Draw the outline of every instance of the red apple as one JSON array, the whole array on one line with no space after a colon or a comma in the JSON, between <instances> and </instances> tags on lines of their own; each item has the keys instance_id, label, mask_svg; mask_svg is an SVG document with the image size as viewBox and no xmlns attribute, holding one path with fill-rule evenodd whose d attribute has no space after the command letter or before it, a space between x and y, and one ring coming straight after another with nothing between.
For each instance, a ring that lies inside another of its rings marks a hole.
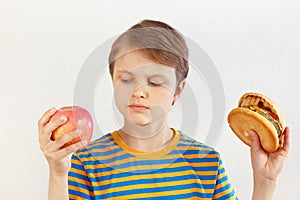
<instances>
[{"instance_id":1,"label":"red apple","mask_svg":"<svg viewBox=\"0 0 300 200\"><path fill-rule=\"evenodd\" d=\"M78 129L82 130L82 134L77 138L68 143L64 144L62 148L66 147L79 141L84 139L89 143L91 139L93 131L93 123L92 118L89 112L85 109L79 106L68 106L58 109L57 112L50 118L56 118L62 116L63 116L67 117L67 121L65 123L54 130L51 137L52 140L55 140L59 138L65 134L75 130Z\"/></svg>"}]
</instances>

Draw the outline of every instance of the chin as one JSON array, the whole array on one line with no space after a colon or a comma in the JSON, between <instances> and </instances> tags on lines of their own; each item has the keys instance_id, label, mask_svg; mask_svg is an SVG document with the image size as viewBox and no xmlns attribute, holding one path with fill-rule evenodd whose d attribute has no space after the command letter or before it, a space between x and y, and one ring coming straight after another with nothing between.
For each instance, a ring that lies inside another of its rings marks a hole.
<instances>
[{"instance_id":1,"label":"chin","mask_svg":"<svg viewBox=\"0 0 300 200\"><path fill-rule=\"evenodd\" d=\"M144 126L142 127L149 125L151 122L151 118L148 116L143 115L139 114L130 114L129 119L130 122L138 126Z\"/></svg>"},{"instance_id":2,"label":"chin","mask_svg":"<svg viewBox=\"0 0 300 200\"><path fill-rule=\"evenodd\" d=\"M139 127L146 127L150 125L150 123L146 123L134 122L136 126L137 125Z\"/></svg>"}]
</instances>

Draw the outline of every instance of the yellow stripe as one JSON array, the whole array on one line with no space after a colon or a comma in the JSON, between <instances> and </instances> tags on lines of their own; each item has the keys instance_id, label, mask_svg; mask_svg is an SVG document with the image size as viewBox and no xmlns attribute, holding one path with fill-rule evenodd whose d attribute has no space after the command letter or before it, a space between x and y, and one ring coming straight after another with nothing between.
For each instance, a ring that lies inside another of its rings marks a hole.
<instances>
[{"instance_id":1,"label":"yellow stripe","mask_svg":"<svg viewBox=\"0 0 300 200\"><path fill-rule=\"evenodd\" d=\"M158 157L154 160L161 160L172 159L176 159L180 157L183 157L189 159L193 159L197 158L201 159L206 158L218 158L218 155L216 154L204 154L200 155L196 154L191 154L182 156L181 154L173 154L162 157ZM92 157L94 161L99 160L107 160L115 158L119 156L121 156L120 157L125 155L128 153L121 151L123 152L118 152L114 154L102 156L96 156L92 154L90 155L93 155L85 158L82 158L81 160L82 162L87 161L91 161L91 159ZM132 161L140 161L141 159L142 158L135 157L131 157L126 159L132 159ZM123 158L123 160L125 163L129 161L128 160L124 160ZM86 155L90 153L85 152L86 153L81 155ZM98 153L96 152L91 152L94 153ZM121 160L117 161L120 162Z\"/></svg>"},{"instance_id":2,"label":"yellow stripe","mask_svg":"<svg viewBox=\"0 0 300 200\"><path fill-rule=\"evenodd\" d=\"M210 151L214 151L214 149L213 148L197 142L191 140L190 138L186 137L186 135L181 135L180 133L180 137L185 140L190 141L192 142L187 142L179 141L180 144L186 144L190 146L184 147L179 147L186 149L187 147L190 148L197 150L203 150ZM97 139L97 140L91 142L88 147L94 147L101 146L101 144L105 144L100 142L102 142L113 139L112 135L110 134L111 135L106 135L105 137L101 139ZM108 141L110 142L106 142L105 145L108 144L113 144L116 142L112 141ZM196 145L196 147L192 146L189 145L191 144Z\"/></svg>"},{"instance_id":3,"label":"yellow stripe","mask_svg":"<svg viewBox=\"0 0 300 200\"><path fill-rule=\"evenodd\" d=\"M229 181L227 180L221 183L217 184L216 189L219 189L223 187L228 184L229 184Z\"/></svg>"},{"instance_id":4,"label":"yellow stripe","mask_svg":"<svg viewBox=\"0 0 300 200\"><path fill-rule=\"evenodd\" d=\"M185 147L186 146L179 146L181 147L177 147L176 150L183 151L191 150L202 151L207 151L207 153L198 154L195 155L209 155L208 153L214 151L214 150L210 148L206 148L189 146ZM83 151L79 154L86 155L90 153L106 152L109 151L119 149L119 147L115 146L116 145L110 146L108 145L107 147L99 149L93 148L90 149L92 150L87 151ZM107 144L111 144L114 142L111 142ZM98 146L96 145L91 146L93 147ZM212 155L217 155L217 153L216 153ZM99 146L101 146L101 145L97 145ZM87 147L89 148L91 147Z\"/></svg>"},{"instance_id":5,"label":"yellow stripe","mask_svg":"<svg viewBox=\"0 0 300 200\"><path fill-rule=\"evenodd\" d=\"M163 178L168 177L174 177L188 175L194 175L192 174L199 175L194 172L196 171L190 170L186 170L188 171L175 172L160 174L151 174L143 175L138 174L134 176L126 177L114 178L113 181L115 183L119 183L125 181L131 181L145 179ZM96 186L107 185L112 183L112 181L111 180L107 180L105 181L97 182L93 182L93 185ZM198 179L204 184L215 184L216 182L216 180L215 179L211 180L202 180ZM99 177L99 176L96 175L96 176L92 178ZM215 175L215 172L214 174L211 175Z\"/></svg>"},{"instance_id":6,"label":"yellow stripe","mask_svg":"<svg viewBox=\"0 0 300 200\"><path fill-rule=\"evenodd\" d=\"M111 141L103 143L101 141L101 144L98 140L97 142L93 143L95 144L91 143L87 146L87 148L91 148L94 149L94 148L96 149L97 147L101 147L105 146L110 147L115 147L115 148L118 146L114 145L114 141ZM105 148L100 148L103 149Z\"/></svg>"},{"instance_id":7,"label":"yellow stripe","mask_svg":"<svg viewBox=\"0 0 300 200\"><path fill-rule=\"evenodd\" d=\"M69 195L69 199L83 200L82 199L84 200L85 198L80 197L76 195L70 194Z\"/></svg>"},{"instance_id":8,"label":"yellow stripe","mask_svg":"<svg viewBox=\"0 0 300 200\"><path fill-rule=\"evenodd\" d=\"M71 169L70 167L70 172L72 172L85 176L87 176L86 171L77 169L72 167ZM72 159L71 162L72 164L76 164L82 166L82 163L78 160L76 160Z\"/></svg>"},{"instance_id":9,"label":"yellow stripe","mask_svg":"<svg viewBox=\"0 0 300 200\"><path fill-rule=\"evenodd\" d=\"M125 195L114 199L127 199L142 198L157 197L168 196L175 195L179 195L188 193L193 192L206 193L202 190L204 189L194 188L192 190L190 189L185 189L178 191L175 194L174 191L167 191L151 193L141 193ZM199 198L197 199L207 200L211 200L211 198ZM197 198L192 198L195 199Z\"/></svg>"},{"instance_id":10,"label":"yellow stripe","mask_svg":"<svg viewBox=\"0 0 300 200\"><path fill-rule=\"evenodd\" d=\"M232 188L231 187L229 188L228 189L221 192L215 195L214 198L219 198L226 195L231 193L232 192ZM229 199L235 199L235 196L234 196Z\"/></svg>"},{"instance_id":11,"label":"yellow stripe","mask_svg":"<svg viewBox=\"0 0 300 200\"><path fill-rule=\"evenodd\" d=\"M68 179L69 180L73 181L77 183L80 183L90 187L92 186L90 182L84 180L71 176L69 176Z\"/></svg>"},{"instance_id":12,"label":"yellow stripe","mask_svg":"<svg viewBox=\"0 0 300 200\"><path fill-rule=\"evenodd\" d=\"M110 166L118 165L126 163L133 162L141 161L141 158L135 157L130 157L125 159L119 160L117 160L113 162L107 163L106 164ZM176 159L183 156L180 154L173 154L162 157L157 157L156 160L157 160ZM113 155L103 156L99 156L99 160L106 160L112 158L114 158L116 154L111 154ZM216 165L214 161L212 165L211 162L207 162L205 163L201 163L201 165L211 166L213 165L215 166L219 164L217 163ZM212 154L215 156L209 155L211 154L206 154L204 158L208 157L212 158L216 158L219 156L216 154ZM91 161L91 155L90 157L84 158L81 159L81 162L86 162ZM185 156L185 158L201 158L197 156L188 155L190 156ZM93 156L93 160L97 160L97 156ZM199 165L199 163L190 163L193 164ZM97 167L92 167L95 168L99 168ZM209 163L211 164L206 164ZM122 155L121 153L120 155ZM89 166L88 164L87 166ZM93 166L95 166L94 164Z\"/></svg>"},{"instance_id":13,"label":"yellow stripe","mask_svg":"<svg viewBox=\"0 0 300 200\"><path fill-rule=\"evenodd\" d=\"M188 184L196 182L198 182L198 184L202 184L201 180L197 179L190 179L188 180L184 180L168 182L164 182L152 184L139 184L123 186L120 186L116 188L111 188L106 190L94 191L96 196L97 195L106 194L116 192L126 191L130 190L134 190L138 188L142 188L144 189L156 187L155 188L161 187L174 186L179 186ZM171 190L173 191L169 191L163 192L162 193L166 193L170 195L183 194L182 191L183 190ZM205 190L202 188L200 189L198 188L200 193L213 193L213 189L209 189ZM193 191L197 188L191 188L187 190L190 192ZM155 192L155 193L151 193L151 197L153 194L161 193L162 192ZM148 196L149 198L149 192L147 196L146 194L146 198ZM133 194L130 195L131 198L136 198L131 196Z\"/></svg>"},{"instance_id":14,"label":"yellow stripe","mask_svg":"<svg viewBox=\"0 0 300 200\"><path fill-rule=\"evenodd\" d=\"M154 165L136 166L130 166L125 168L117 169L113 170L121 173L128 172L132 172L138 170L155 170L164 168L165 169L174 169L174 168L187 166L186 163L174 163L170 164L160 164ZM100 164L96 164L98 165L87 165L84 167L88 170L89 169L93 170L98 169L104 169L108 167L113 167L115 166ZM101 176L109 175L113 172L111 171L107 171L109 172L103 172L95 173L96 176L103 175ZM214 165L213 164L209 164L212 166L217 166L217 162L215 162ZM196 164L193 164L198 167L200 166ZM217 170L213 170L211 171L215 171ZM203 166L202 164L201 166Z\"/></svg>"},{"instance_id":15,"label":"yellow stripe","mask_svg":"<svg viewBox=\"0 0 300 200\"><path fill-rule=\"evenodd\" d=\"M71 190L77 191L85 194L93 197L95 195L93 193L83 188L70 185L67 187Z\"/></svg>"},{"instance_id":16,"label":"yellow stripe","mask_svg":"<svg viewBox=\"0 0 300 200\"><path fill-rule=\"evenodd\" d=\"M100 138L95 140L90 143L90 145L93 145L98 143L101 142L112 139L112 135L110 134L111 135L107 134L101 139Z\"/></svg>"},{"instance_id":17,"label":"yellow stripe","mask_svg":"<svg viewBox=\"0 0 300 200\"><path fill-rule=\"evenodd\" d=\"M73 168L72 169L71 167L70 172L72 172L85 176L87 176L86 172L84 171Z\"/></svg>"},{"instance_id":18,"label":"yellow stripe","mask_svg":"<svg viewBox=\"0 0 300 200\"><path fill-rule=\"evenodd\" d=\"M102 172L91 174L88 175L92 178L94 178L103 176L112 175L117 175L123 173L124 173L124 171L116 170L112 170L114 171L106 172ZM193 172L200 176L212 176L216 175L217 171L213 170L215 171L195 171ZM182 170L181 174L183 172ZM145 170L147 170L146 168ZM126 171L128 171L127 169Z\"/></svg>"},{"instance_id":19,"label":"yellow stripe","mask_svg":"<svg viewBox=\"0 0 300 200\"><path fill-rule=\"evenodd\" d=\"M163 169L168 169L168 168L172 169L174 168L187 166L186 163L172 163L168 164L160 164L154 165L136 166L131 166L123 168L118 169L114 169L121 172L133 172L139 170L155 170L165 168ZM86 169L92 169L92 170L96 169L100 169L110 167L114 168L114 165L108 165L98 164L96 165L85 165ZM212 166L217 166L218 162L211 163L207 162L208 163L203 163L202 162L201 167ZM105 174L109 175L112 172L101 172L102 175ZM197 166L197 162L190 166L192 166L199 167L199 163ZM97 172L96 174L98 174Z\"/></svg>"},{"instance_id":20,"label":"yellow stripe","mask_svg":"<svg viewBox=\"0 0 300 200\"><path fill-rule=\"evenodd\" d=\"M84 158L81 159L81 162L88 162L100 160L101 162L102 160L106 165L113 166L127 163L134 162L144 161L139 158L135 157L131 157L120 160L116 158L116 160L112 162L106 163L105 162L105 160L111 159L111 156L99 156L99 159L95 156L92 157ZM171 155L161 158L155 158L156 161L161 161L166 160L175 160L183 156L177 154L175 155ZM201 162L201 166L217 166L218 164L218 162ZM197 157L189 156L187 156L183 158L192 159L197 159ZM199 166L199 163L190 163L190 165L194 165ZM211 158L217 158L212 156L211 156ZM171 162L169 163L167 163L167 165L171 164ZM91 165L94 166L98 166L96 165ZM112 158L114 158L113 155ZM90 159L92 158L93 160ZM88 164L87 166L89 166ZM151 160L150 161L151 163Z\"/></svg>"}]
</instances>

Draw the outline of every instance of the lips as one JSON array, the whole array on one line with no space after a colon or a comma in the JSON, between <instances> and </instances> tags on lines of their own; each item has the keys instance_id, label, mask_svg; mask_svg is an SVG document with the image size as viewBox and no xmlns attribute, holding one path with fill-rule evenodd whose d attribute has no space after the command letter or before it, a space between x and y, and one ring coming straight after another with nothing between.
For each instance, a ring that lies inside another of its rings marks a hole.
<instances>
[{"instance_id":1,"label":"lips","mask_svg":"<svg viewBox=\"0 0 300 200\"><path fill-rule=\"evenodd\" d=\"M130 107L128 108L132 108L130 109L138 111L149 109L149 107L139 104L132 104L128 106Z\"/></svg>"}]
</instances>

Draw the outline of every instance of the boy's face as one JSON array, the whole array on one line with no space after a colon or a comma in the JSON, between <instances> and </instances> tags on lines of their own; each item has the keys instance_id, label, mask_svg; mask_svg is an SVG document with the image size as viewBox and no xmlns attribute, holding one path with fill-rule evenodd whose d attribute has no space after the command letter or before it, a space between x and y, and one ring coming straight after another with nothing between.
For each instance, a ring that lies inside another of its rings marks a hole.
<instances>
[{"instance_id":1,"label":"boy's face","mask_svg":"<svg viewBox=\"0 0 300 200\"><path fill-rule=\"evenodd\" d=\"M174 68L159 64L148 58L140 53L135 51L124 55L115 61L113 76L114 93L116 104L118 108L124 117L124 119L139 126L146 126L158 120L165 120L174 100L179 95L175 95L176 79L175 69Z\"/></svg>"}]
</instances>

